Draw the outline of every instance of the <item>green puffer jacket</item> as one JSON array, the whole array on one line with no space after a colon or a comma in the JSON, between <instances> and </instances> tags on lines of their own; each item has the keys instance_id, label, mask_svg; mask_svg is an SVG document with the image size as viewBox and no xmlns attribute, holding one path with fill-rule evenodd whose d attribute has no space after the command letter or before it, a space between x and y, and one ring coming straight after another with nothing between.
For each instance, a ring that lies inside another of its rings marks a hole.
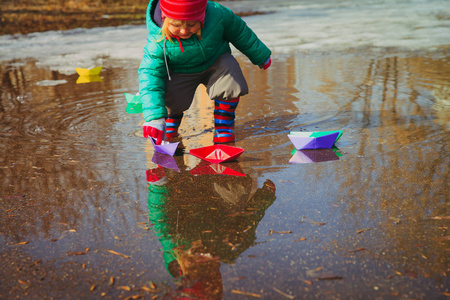
<instances>
[{"instance_id":1,"label":"green puffer jacket","mask_svg":"<svg viewBox=\"0 0 450 300\"><path fill-rule=\"evenodd\" d=\"M167 116L167 110L165 106L165 96L166 80L168 80L167 68L173 73L199 73L209 68L219 56L226 52L231 52L229 43L233 44L236 48L248 57L253 64L258 65L262 64L270 57L271 52L241 18L236 15L229 9L224 7L217 3L208 1L206 10L204 26L201 31L202 41L195 34L188 39L180 39L181 46L177 39L169 40L158 41L161 35L160 28L151 18L159 0L151 0L147 9L147 27L149 31L143 57L139 69L139 91L143 106L144 121L149 121ZM165 54L167 59L167 67L165 61Z\"/></svg>"}]
</instances>

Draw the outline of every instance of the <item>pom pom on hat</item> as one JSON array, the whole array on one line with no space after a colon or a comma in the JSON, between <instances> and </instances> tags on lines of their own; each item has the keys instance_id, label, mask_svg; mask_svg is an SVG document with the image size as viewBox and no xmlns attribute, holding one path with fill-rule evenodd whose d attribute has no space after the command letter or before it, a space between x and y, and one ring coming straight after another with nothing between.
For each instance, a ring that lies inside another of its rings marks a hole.
<instances>
[{"instance_id":1,"label":"pom pom on hat","mask_svg":"<svg viewBox=\"0 0 450 300\"><path fill-rule=\"evenodd\" d=\"M167 17L175 20L190 21L200 21L204 26L205 13L207 2L207 0L160 0L160 4L162 15L163 21L165 17Z\"/></svg>"}]
</instances>

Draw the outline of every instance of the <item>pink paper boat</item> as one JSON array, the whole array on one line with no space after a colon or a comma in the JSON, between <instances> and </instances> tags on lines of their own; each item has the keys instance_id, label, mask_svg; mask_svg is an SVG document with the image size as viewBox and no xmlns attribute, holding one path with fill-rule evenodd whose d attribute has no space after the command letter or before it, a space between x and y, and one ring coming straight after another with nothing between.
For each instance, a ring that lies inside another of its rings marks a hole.
<instances>
[{"instance_id":1,"label":"pink paper boat","mask_svg":"<svg viewBox=\"0 0 450 300\"><path fill-rule=\"evenodd\" d=\"M180 142L172 143L171 143L167 141L163 141L160 145L156 145L156 142L154 138L150 138L151 141L156 152L157 152L173 156L174 155L176 150L179 143Z\"/></svg>"},{"instance_id":2,"label":"pink paper boat","mask_svg":"<svg viewBox=\"0 0 450 300\"><path fill-rule=\"evenodd\" d=\"M236 147L224 145L215 145L193 149L190 150L189 153L199 158L210 162L215 164L228 161L236 160L244 151L244 149Z\"/></svg>"},{"instance_id":3,"label":"pink paper boat","mask_svg":"<svg viewBox=\"0 0 450 300\"><path fill-rule=\"evenodd\" d=\"M226 167L220 164L213 164L201 165L201 164L189 172L193 175L222 175L241 176L245 176L245 174L239 172L229 167Z\"/></svg>"}]
</instances>

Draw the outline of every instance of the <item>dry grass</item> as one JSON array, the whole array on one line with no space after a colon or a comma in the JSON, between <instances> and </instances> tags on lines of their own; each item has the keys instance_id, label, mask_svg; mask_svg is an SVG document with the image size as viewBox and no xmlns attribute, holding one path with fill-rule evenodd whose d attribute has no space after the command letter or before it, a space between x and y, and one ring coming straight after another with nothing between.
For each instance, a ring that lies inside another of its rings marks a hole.
<instances>
[{"instance_id":1,"label":"dry grass","mask_svg":"<svg viewBox=\"0 0 450 300\"><path fill-rule=\"evenodd\" d=\"M11 34L26 34L34 32L39 32L51 30L64 30L82 27L87 28L133 24L145 24L146 10L149 0L80 0L9 0L11 1L0 0L0 35ZM259 14L259 12L251 12L249 13L236 13L241 16Z\"/></svg>"},{"instance_id":2,"label":"dry grass","mask_svg":"<svg viewBox=\"0 0 450 300\"><path fill-rule=\"evenodd\" d=\"M104 26L115 26L129 24L141 24L145 23L145 14L148 1L118 1L114 3L104 3L97 1L60 1L33 1L29 4L24 1L18 1L13 4L11 3L2 4L0 11L0 35L21 33L23 34L40 31L55 30L63 30L81 27L90 28Z\"/></svg>"}]
</instances>

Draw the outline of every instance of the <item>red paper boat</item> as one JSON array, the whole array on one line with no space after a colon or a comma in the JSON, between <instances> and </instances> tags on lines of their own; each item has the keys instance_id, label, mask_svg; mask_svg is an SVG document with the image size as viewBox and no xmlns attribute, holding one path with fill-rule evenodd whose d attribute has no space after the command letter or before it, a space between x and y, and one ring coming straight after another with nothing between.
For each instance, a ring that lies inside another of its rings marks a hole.
<instances>
[{"instance_id":1,"label":"red paper boat","mask_svg":"<svg viewBox=\"0 0 450 300\"><path fill-rule=\"evenodd\" d=\"M218 163L235 160L244 152L244 149L236 147L224 145L215 145L193 149L190 150L189 153L201 159L208 161L212 163Z\"/></svg>"}]
</instances>

